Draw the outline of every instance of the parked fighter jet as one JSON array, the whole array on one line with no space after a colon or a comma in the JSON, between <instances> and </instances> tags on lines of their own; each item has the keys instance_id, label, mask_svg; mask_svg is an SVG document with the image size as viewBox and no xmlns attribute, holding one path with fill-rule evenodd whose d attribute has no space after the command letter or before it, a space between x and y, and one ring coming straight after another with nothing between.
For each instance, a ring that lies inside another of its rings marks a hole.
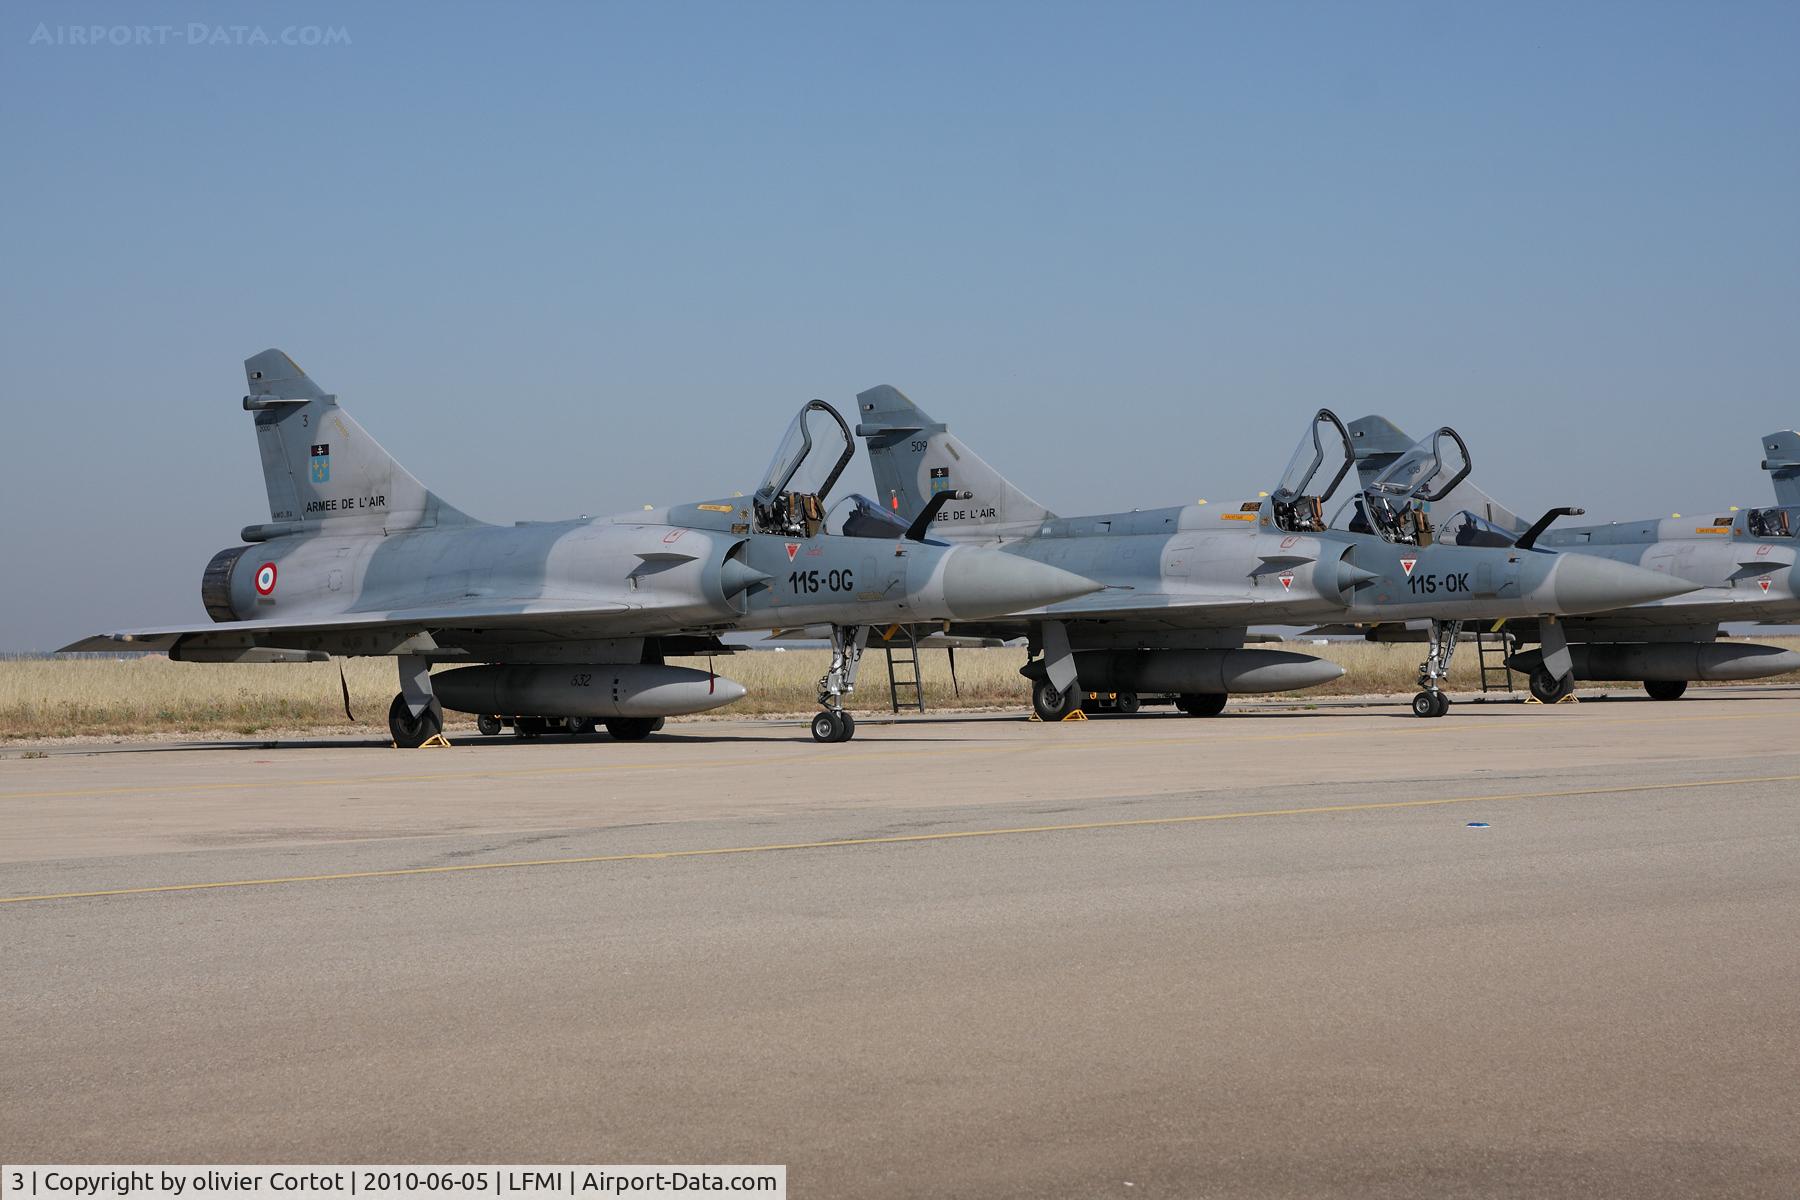
<instances>
[{"instance_id":1,"label":"parked fighter jet","mask_svg":"<svg viewBox=\"0 0 1800 1200\"><path fill-rule=\"evenodd\" d=\"M931 536L956 543L996 545L1010 555L1059 566L1108 584L1107 592L1053 605L1042 615L963 623L965 632L1029 636L1035 709L1044 720L1061 719L1085 692L1116 692L1130 710L1148 693L1172 694L1181 710L1198 716L1220 713L1230 693L1283 691L1313 686L1342 675L1341 667L1309 656L1243 647L1248 624L1309 624L1320 619L1434 617L1434 636L1455 619L1583 612L1674 594L1687 586L1631 566L1545 554L1525 539L1496 546L1444 544L1422 510L1469 473L1466 449L1449 429L1418 445L1360 497L1364 526L1360 532L1329 528L1323 509L1354 464L1350 434L1332 412L1320 409L1269 499L1220 508L1187 506L1062 519L1019 490L898 390L884 385L858 395L859 434L868 441L878 492L899 521L937 507ZM1412 708L1421 717L1443 716L1450 706L1441 686L1456 639L1434 637Z\"/></svg>"},{"instance_id":2,"label":"parked fighter jet","mask_svg":"<svg viewBox=\"0 0 1800 1200\"><path fill-rule=\"evenodd\" d=\"M245 363L272 520L242 530L244 543L215 554L202 576L202 600L214 624L100 635L76 642L65 651L163 650L185 661L307 661L334 655L395 657L401 685L388 716L395 743L415 747L442 730L442 707L471 712L602 718L616 738L644 738L664 716L717 708L744 695L743 686L705 672L664 665L664 655L720 652L724 631L828 623L834 652L811 731L818 741L848 741L855 724L842 699L853 690L869 623L993 617L1096 591L1101 586L1053 566L973 547L950 548L885 533L879 540L825 534L826 497L855 450L847 424L828 404L813 400L796 416L754 498L721 500L596 519L498 526L477 521L423 487L283 352L268 349ZM485 663L431 675L433 663Z\"/></svg>"},{"instance_id":3,"label":"parked fighter jet","mask_svg":"<svg viewBox=\"0 0 1800 1200\"><path fill-rule=\"evenodd\" d=\"M1531 619L1507 621L1506 629L1539 647L1511 655L1507 664L1526 674L1532 694L1547 703L1572 693L1577 679L1642 682L1651 698L1678 699L1692 680L1748 680L1800 670L1800 653L1766 645L1717 640L1722 621L1800 624L1799 581L1793 568L1800 525L1800 497L1784 489L1800 490L1793 433L1770 435L1763 442L1781 505L1770 507L1558 529L1543 533L1537 543L1566 554L1643 567L1688 586L1686 592L1572 618L1555 627ZM1363 479L1381 475L1412 443L1406 434L1383 417L1370 415L1351 424ZM1510 540L1528 529L1527 522L1465 478L1444 499L1445 506L1477 512L1490 538Z\"/></svg>"}]
</instances>

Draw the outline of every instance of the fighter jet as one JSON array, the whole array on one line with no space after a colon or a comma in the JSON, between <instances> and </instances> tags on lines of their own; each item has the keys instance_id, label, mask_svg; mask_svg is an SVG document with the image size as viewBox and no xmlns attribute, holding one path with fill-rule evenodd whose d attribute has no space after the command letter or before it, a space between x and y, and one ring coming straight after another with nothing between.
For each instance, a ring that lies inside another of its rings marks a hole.
<instances>
[{"instance_id":1,"label":"fighter jet","mask_svg":"<svg viewBox=\"0 0 1800 1200\"><path fill-rule=\"evenodd\" d=\"M1645 568L1687 588L1681 593L1586 614L1552 625L1529 619L1508 621L1505 627L1522 641L1539 645L1510 656L1508 665L1526 674L1532 695L1547 703L1571 694L1577 680L1640 681L1652 699L1678 700L1692 680L1749 680L1800 670L1800 653L1773 646L1718 640L1721 622L1800 623L1800 582L1793 568L1800 525L1800 461L1795 460L1800 441L1790 432L1764 438L1765 468L1771 472L1780 504L1774 506L1597 525L1563 527L1543 533L1536 542L1563 554ZM1364 480L1381 475L1412 444L1406 434L1382 416L1368 416L1350 424ZM1465 477L1445 498L1444 505L1476 512L1491 537L1513 538L1529 528L1527 522Z\"/></svg>"},{"instance_id":2,"label":"fighter jet","mask_svg":"<svg viewBox=\"0 0 1800 1200\"><path fill-rule=\"evenodd\" d=\"M959 631L1028 637L1034 708L1044 721L1061 719L1088 693L1118 692L1120 707L1133 712L1148 694L1167 694L1189 715L1216 715L1232 693L1284 691L1314 686L1342 675L1338 665L1291 652L1244 648L1248 624L1307 625L1322 619L1432 617L1433 638L1412 710L1421 717L1443 717L1451 705L1443 690L1459 620L1583 612L1679 593L1689 586L1632 566L1544 553L1528 537L1488 546L1447 544L1425 509L1469 473L1466 446L1447 428L1418 445L1359 498L1362 531L1330 527L1324 508L1355 463L1350 433L1329 409L1316 413L1279 482L1268 497L1221 508L1197 505L1061 518L1014 486L897 389L883 385L858 395L859 435L867 441L880 497L897 524L929 513L935 540L994 546L1011 556L1058 566L1108 584L1105 592L1050 605L1043 613L959 624Z\"/></svg>"},{"instance_id":3,"label":"fighter jet","mask_svg":"<svg viewBox=\"0 0 1800 1200\"><path fill-rule=\"evenodd\" d=\"M754 495L591 519L499 526L478 521L424 487L282 351L270 349L247 360L244 408L254 415L271 519L242 529L243 543L216 553L202 574L201 597L212 624L113 633L82 639L64 651L162 650L183 661L314 662L332 655L393 657L400 683L387 718L396 745L415 747L442 732L444 707L480 714L534 714L597 718L620 740L645 738L665 716L715 709L746 694L735 681L663 663L666 655L723 652L721 633L819 623L829 626L833 653L811 729L819 742L846 742L856 726L842 700L852 692L870 624L994 617L1097 591L1100 585L1060 568L981 548L926 544L921 535L872 539L827 533L827 495L855 451L848 425L834 409L817 399L800 409ZM433 675L433 664L470 664Z\"/></svg>"}]
</instances>

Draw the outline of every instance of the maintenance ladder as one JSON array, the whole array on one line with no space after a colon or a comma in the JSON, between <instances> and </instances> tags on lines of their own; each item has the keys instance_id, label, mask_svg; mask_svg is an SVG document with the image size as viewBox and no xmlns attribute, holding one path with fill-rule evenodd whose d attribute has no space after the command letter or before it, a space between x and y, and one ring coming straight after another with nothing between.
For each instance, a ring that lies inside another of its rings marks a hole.
<instances>
[{"instance_id":1,"label":"maintenance ladder","mask_svg":"<svg viewBox=\"0 0 1800 1200\"><path fill-rule=\"evenodd\" d=\"M1508 631L1478 630L1476 636L1481 688L1483 694L1493 691L1515 692L1514 671L1505 663L1514 651L1514 636Z\"/></svg>"}]
</instances>

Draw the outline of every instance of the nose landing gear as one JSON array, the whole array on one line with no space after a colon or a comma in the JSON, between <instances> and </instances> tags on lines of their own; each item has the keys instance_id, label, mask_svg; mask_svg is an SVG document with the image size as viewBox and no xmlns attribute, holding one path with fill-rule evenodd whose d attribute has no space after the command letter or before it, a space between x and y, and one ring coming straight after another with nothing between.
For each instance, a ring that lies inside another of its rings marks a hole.
<instances>
[{"instance_id":1,"label":"nose landing gear","mask_svg":"<svg viewBox=\"0 0 1800 1200\"><path fill-rule=\"evenodd\" d=\"M819 742L846 742L854 736L855 722L853 715L844 709L841 697L853 693L869 631L867 626L835 626L831 627L832 658L830 668L819 682L819 702L825 710L814 717L811 723L812 736Z\"/></svg>"},{"instance_id":2,"label":"nose landing gear","mask_svg":"<svg viewBox=\"0 0 1800 1200\"><path fill-rule=\"evenodd\" d=\"M1423 718L1445 717L1452 703L1442 690L1441 683L1448 676L1462 622L1433 620L1429 622L1427 660L1420 665L1418 681L1422 689L1412 700L1412 710L1416 716Z\"/></svg>"}]
</instances>

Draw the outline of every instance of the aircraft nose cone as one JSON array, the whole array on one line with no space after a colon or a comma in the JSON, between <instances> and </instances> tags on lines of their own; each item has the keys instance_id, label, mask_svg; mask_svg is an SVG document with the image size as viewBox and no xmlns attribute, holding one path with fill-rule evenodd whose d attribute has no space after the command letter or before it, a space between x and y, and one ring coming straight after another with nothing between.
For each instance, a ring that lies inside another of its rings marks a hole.
<instances>
[{"instance_id":1,"label":"aircraft nose cone","mask_svg":"<svg viewBox=\"0 0 1800 1200\"><path fill-rule=\"evenodd\" d=\"M977 547L955 547L947 554L944 565L943 587L946 604L956 618L974 618L1002 615L1032 609L1101 590L1102 585L1080 575L1023 557Z\"/></svg>"},{"instance_id":2,"label":"aircraft nose cone","mask_svg":"<svg viewBox=\"0 0 1800 1200\"><path fill-rule=\"evenodd\" d=\"M1567 613L1597 612L1649 602L1694 591L1697 585L1673 576L1595 556L1563 553L1552 572L1551 583L1559 611Z\"/></svg>"}]
</instances>

